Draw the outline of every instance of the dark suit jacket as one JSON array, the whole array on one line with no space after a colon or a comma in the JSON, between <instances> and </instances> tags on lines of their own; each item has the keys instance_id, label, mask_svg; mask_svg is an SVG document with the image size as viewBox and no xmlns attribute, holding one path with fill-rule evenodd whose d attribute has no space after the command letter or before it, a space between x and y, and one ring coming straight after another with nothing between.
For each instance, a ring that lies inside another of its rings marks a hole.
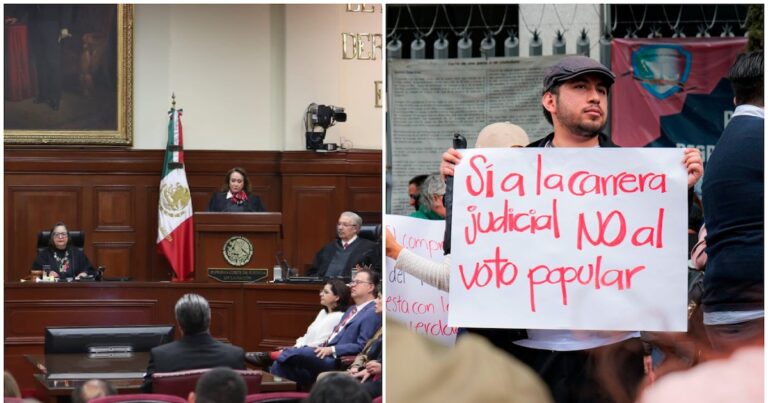
<instances>
[{"instance_id":1,"label":"dark suit jacket","mask_svg":"<svg viewBox=\"0 0 768 403\"><path fill-rule=\"evenodd\" d=\"M258 196L248 193L248 200L241 207L235 207L235 206L230 200L226 199L227 192L215 192L210 199L208 209L209 212L222 212L226 211L237 212L264 212L266 210ZM232 209L236 208L236 210Z\"/></svg>"},{"instance_id":2,"label":"dark suit jacket","mask_svg":"<svg viewBox=\"0 0 768 403\"><path fill-rule=\"evenodd\" d=\"M375 302L370 302L348 322L342 330L329 342L328 346L335 346L336 357L358 354L381 326L382 322L381 316L375 312ZM353 307L349 307L345 314L348 315Z\"/></svg>"},{"instance_id":3,"label":"dark suit jacket","mask_svg":"<svg viewBox=\"0 0 768 403\"><path fill-rule=\"evenodd\" d=\"M207 332L183 336L181 340L159 346L152 349L150 355L150 360L144 380L143 390L151 394L152 374L156 372L171 372L196 369L220 367L227 367L241 370L245 369L244 352L242 348L217 341Z\"/></svg>"},{"instance_id":4,"label":"dark suit jacket","mask_svg":"<svg viewBox=\"0 0 768 403\"><path fill-rule=\"evenodd\" d=\"M32 269L42 269L43 265L48 265L51 267L51 271L55 271L61 278L74 277L85 271L88 275L95 275L96 271L83 251L76 247L72 247L69 249L70 253L70 267L67 272L63 272L59 266L59 264L54 257L54 251L50 248L46 248L40 251L32 265Z\"/></svg>"},{"instance_id":5,"label":"dark suit jacket","mask_svg":"<svg viewBox=\"0 0 768 403\"><path fill-rule=\"evenodd\" d=\"M381 272L380 256L377 257L376 250L377 244L367 239L363 238L359 237L348 247L353 249L350 252L350 258L341 277L351 277L351 270L356 264L361 263L373 264L372 270ZM337 248L342 244L339 238L323 247L316 255L312 267L307 273L308 276L324 277L331 262L335 255Z\"/></svg>"},{"instance_id":6,"label":"dark suit jacket","mask_svg":"<svg viewBox=\"0 0 768 403\"><path fill-rule=\"evenodd\" d=\"M382 326L382 319L380 315L375 313L375 302L370 302L348 322L342 330L329 342L328 346L334 346L337 357L352 355L356 355L361 352L366 343L376 332ZM313 348L305 347L307 348L292 348L283 350L278 358L277 362L284 362L294 356L304 354L308 348L310 352L314 357ZM346 316L351 312L352 306L345 313L341 320L343 321Z\"/></svg>"}]
</instances>

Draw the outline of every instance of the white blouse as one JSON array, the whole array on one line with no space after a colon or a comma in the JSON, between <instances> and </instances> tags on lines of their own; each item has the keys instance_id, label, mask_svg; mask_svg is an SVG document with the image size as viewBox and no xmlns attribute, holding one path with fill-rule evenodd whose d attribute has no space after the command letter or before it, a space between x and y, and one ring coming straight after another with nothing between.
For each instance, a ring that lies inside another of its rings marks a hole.
<instances>
[{"instance_id":1,"label":"white blouse","mask_svg":"<svg viewBox=\"0 0 768 403\"><path fill-rule=\"evenodd\" d=\"M300 347L304 346L317 347L326 342L333 331L334 327L339 323L343 315L343 312L339 311L328 313L325 309L321 309L314 321L309 326L305 335L297 339L296 342L295 347Z\"/></svg>"}]
</instances>

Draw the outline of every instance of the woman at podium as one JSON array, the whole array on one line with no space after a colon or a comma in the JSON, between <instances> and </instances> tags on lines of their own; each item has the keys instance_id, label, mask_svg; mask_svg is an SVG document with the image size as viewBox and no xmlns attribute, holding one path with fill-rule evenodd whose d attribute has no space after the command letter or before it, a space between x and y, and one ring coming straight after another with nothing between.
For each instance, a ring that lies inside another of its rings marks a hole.
<instances>
[{"instance_id":1,"label":"woman at podium","mask_svg":"<svg viewBox=\"0 0 768 403\"><path fill-rule=\"evenodd\" d=\"M263 212L265 209L259 197L251 194L251 185L246 172L244 169L237 167L229 170L226 175L220 192L213 193L209 203L208 212Z\"/></svg>"},{"instance_id":2,"label":"woman at podium","mask_svg":"<svg viewBox=\"0 0 768 403\"><path fill-rule=\"evenodd\" d=\"M42 270L46 271L45 275L57 278L67 278L71 277L78 278L95 275L96 272L86 255L79 247L75 247L72 243L69 232L66 226L63 222L57 222L51 229L47 247L39 251L38 255L32 265L32 270Z\"/></svg>"}]
</instances>

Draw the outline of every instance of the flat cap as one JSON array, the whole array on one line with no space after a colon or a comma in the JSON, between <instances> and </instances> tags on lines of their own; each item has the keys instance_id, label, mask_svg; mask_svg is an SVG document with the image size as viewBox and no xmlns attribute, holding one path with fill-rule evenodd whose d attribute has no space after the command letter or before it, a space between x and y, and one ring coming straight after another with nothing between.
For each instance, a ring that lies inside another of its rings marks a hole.
<instances>
[{"instance_id":1,"label":"flat cap","mask_svg":"<svg viewBox=\"0 0 768 403\"><path fill-rule=\"evenodd\" d=\"M608 82L609 86L613 84L616 76L607 67L591 58L584 56L569 56L562 59L557 63L549 68L545 74L543 82L543 93L547 92L555 85L583 74L601 74Z\"/></svg>"}]
</instances>

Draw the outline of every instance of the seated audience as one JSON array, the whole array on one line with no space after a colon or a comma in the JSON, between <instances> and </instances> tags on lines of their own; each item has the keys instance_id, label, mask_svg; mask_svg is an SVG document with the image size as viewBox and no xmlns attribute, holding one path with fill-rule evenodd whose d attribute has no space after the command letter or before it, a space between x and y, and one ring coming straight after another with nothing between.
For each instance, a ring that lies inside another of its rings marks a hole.
<instances>
[{"instance_id":1,"label":"seated audience","mask_svg":"<svg viewBox=\"0 0 768 403\"><path fill-rule=\"evenodd\" d=\"M117 393L110 383L99 379L92 379L80 385L73 389L71 397L72 403L85 403L97 398L114 395Z\"/></svg>"},{"instance_id":2,"label":"seated audience","mask_svg":"<svg viewBox=\"0 0 768 403\"><path fill-rule=\"evenodd\" d=\"M416 211L418 211L420 207L420 189L423 183L429 175L418 175L412 178L411 178L408 184L409 204Z\"/></svg>"},{"instance_id":3,"label":"seated audience","mask_svg":"<svg viewBox=\"0 0 768 403\"><path fill-rule=\"evenodd\" d=\"M330 371L322 373L318 376L318 380L336 373L346 374L355 378L359 379L368 394L373 398L381 396L382 392L382 335L383 329L379 328L372 338L368 340L362 351L356 356L354 361L346 371ZM381 291L379 288L375 302L375 312L380 315L382 314L382 296Z\"/></svg>"},{"instance_id":4,"label":"seated audience","mask_svg":"<svg viewBox=\"0 0 768 403\"><path fill-rule=\"evenodd\" d=\"M186 294L177 301L175 308L175 316L183 337L179 340L152 348L143 387L145 392L151 392L152 375L156 372L172 372L186 370L219 367L227 367L235 369L245 369L244 352L242 348L217 341L209 334L210 316L210 308L207 300L198 294Z\"/></svg>"},{"instance_id":5,"label":"seated audience","mask_svg":"<svg viewBox=\"0 0 768 403\"><path fill-rule=\"evenodd\" d=\"M195 391L190 393L188 399L188 403L245 403L247 392L247 386L241 375L229 368L215 368L201 376L196 385Z\"/></svg>"},{"instance_id":6,"label":"seated audience","mask_svg":"<svg viewBox=\"0 0 768 403\"><path fill-rule=\"evenodd\" d=\"M4 397L21 398L21 394L20 389L14 377L8 371L4 371Z\"/></svg>"},{"instance_id":7,"label":"seated audience","mask_svg":"<svg viewBox=\"0 0 768 403\"><path fill-rule=\"evenodd\" d=\"M372 400L359 383L350 377L340 374L332 374L319 381L313 386L307 399L307 403L370 403Z\"/></svg>"},{"instance_id":8,"label":"seated audience","mask_svg":"<svg viewBox=\"0 0 768 403\"><path fill-rule=\"evenodd\" d=\"M315 319L309 326L304 336L299 337L293 347L301 347L305 346L314 347L318 347L328 339L336 325L340 322L342 316L348 307L349 301L349 290L346 285L340 279L331 279L326 282L323 288L320 292L320 302L323 307L320 311ZM268 368L281 352L282 350L270 352L248 352L245 357L246 361L262 368Z\"/></svg>"},{"instance_id":9,"label":"seated audience","mask_svg":"<svg viewBox=\"0 0 768 403\"><path fill-rule=\"evenodd\" d=\"M316 254L312 268L308 271L307 275L328 278L341 277L350 279L352 268L358 265L370 264L373 271L381 272L381 262L371 258L376 255L377 244L369 240L357 236L362 225L362 218L354 212L345 211L341 214L338 220L336 229L338 238L325 246Z\"/></svg>"},{"instance_id":10,"label":"seated audience","mask_svg":"<svg viewBox=\"0 0 768 403\"><path fill-rule=\"evenodd\" d=\"M48 247L39 252L35 260L32 265L32 270L37 270L50 269L47 275L57 278L69 278L73 277L78 278L96 274L96 271L91 264L84 252L72 245L67 227L63 222L57 222L51 229L49 243Z\"/></svg>"},{"instance_id":11,"label":"seated audience","mask_svg":"<svg viewBox=\"0 0 768 403\"><path fill-rule=\"evenodd\" d=\"M443 202L443 197L446 189L444 179L438 174L434 174L427 177L420 189L420 197L419 195L420 206L418 210L410 214L410 217L433 220L441 220L445 218L446 211Z\"/></svg>"},{"instance_id":12,"label":"seated audience","mask_svg":"<svg viewBox=\"0 0 768 403\"><path fill-rule=\"evenodd\" d=\"M228 171L226 175L220 192L215 192L212 196L209 203L208 211L213 212L262 212L266 210L259 197L251 193L251 185L246 172L243 168L236 167Z\"/></svg>"},{"instance_id":13,"label":"seated audience","mask_svg":"<svg viewBox=\"0 0 768 403\"><path fill-rule=\"evenodd\" d=\"M358 271L351 285L351 296L355 304L348 309L326 343L317 348L309 347L291 348L283 350L269 370L272 374L293 380L305 388L313 382L319 373L336 369L336 359L343 356L358 354L363 348L365 344L381 326L381 317L375 313L373 301L376 295L376 287L379 281L379 274L366 269Z\"/></svg>"}]
</instances>

